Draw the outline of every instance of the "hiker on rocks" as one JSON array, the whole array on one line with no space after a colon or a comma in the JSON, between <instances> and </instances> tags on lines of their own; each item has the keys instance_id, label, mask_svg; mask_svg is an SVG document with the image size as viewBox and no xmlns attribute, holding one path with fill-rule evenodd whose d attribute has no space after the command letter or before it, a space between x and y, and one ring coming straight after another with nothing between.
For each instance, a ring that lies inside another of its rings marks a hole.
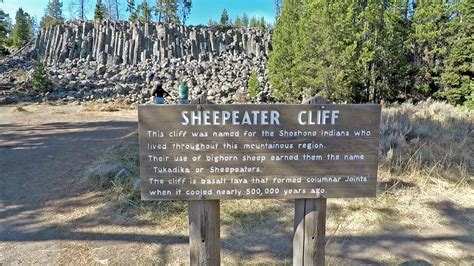
<instances>
[{"instance_id":1,"label":"hiker on rocks","mask_svg":"<svg viewBox=\"0 0 474 266\"><path fill-rule=\"evenodd\" d=\"M151 84L154 79L155 75L155 72L151 69L150 68L147 72L146 77L146 82L149 86Z\"/></svg>"},{"instance_id":2,"label":"hiker on rocks","mask_svg":"<svg viewBox=\"0 0 474 266\"><path fill-rule=\"evenodd\" d=\"M188 96L188 91L189 89L186 81L182 81L179 85L178 87L179 99L179 104L187 104L189 103Z\"/></svg>"},{"instance_id":3,"label":"hiker on rocks","mask_svg":"<svg viewBox=\"0 0 474 266\"><path fill-rule=\"evenodd\" d=\"M151 94L154 98L154 103L159 104L164 104L165 102L164 97L166 96L170 96L170 95L167 91L163 89L162 83L160 81L156 81L152 90Z\"/></svg>"}]
</instances>

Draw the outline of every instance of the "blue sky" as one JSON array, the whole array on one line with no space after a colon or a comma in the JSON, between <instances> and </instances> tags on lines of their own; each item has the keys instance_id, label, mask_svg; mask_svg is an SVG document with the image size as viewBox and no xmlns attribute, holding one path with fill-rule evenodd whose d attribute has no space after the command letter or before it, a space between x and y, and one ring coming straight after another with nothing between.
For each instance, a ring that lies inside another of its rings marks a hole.
<instances>
[{"instance_id":1,"label":"blue sky","mask_svg":"<svg viewBox=\"0 0 474 266\"><path fill-rule=\"evenodd\" d=\"M241 16L245 11L250 17L255 16L259 17L263 16L268 21L273 23L275 11L274 8L273 0L193 0L193 7L189 18L187 24L195 25L200 24L207 24L210 18L218 20L223 9L226 8L230 16L234 19L237 15ZM20 7L31 15L36 17L39 20L44 14L45 8L49 0L4 0L4 3L0 3L0 8L7 12L13 20L14 19L15 13ZM63 13L67 19L70 17L70 4L72 0L63 0ZM93 10L96 0L88 0L88 18L91 18ZM123 2L122 7L124 10L126 5L126 0L120 0ZM136 0L138 3L140 0ZM155 0L150 0L151 2Z\"/></svg>"}]
</instances>

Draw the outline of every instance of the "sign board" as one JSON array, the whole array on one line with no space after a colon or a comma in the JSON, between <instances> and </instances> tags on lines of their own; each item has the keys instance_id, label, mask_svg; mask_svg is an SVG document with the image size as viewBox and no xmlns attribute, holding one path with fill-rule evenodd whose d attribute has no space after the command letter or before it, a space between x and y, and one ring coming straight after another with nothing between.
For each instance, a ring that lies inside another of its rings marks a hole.
<instances>
[{"instance_id":1,"label":"sign board","mask_svg":"<svg viewBox=\"0 0 474 266\"><path fill-rule=\"evenodd\" d=\"M187 200L210 199L288 198L342 198L375 196L376 190L381 105L288 105L284 104L268 105L235 105L191 105L144 105L139 107L140 172L142 179L142 200L160 200L183 199Z\"/></svg>"}]
</instances>

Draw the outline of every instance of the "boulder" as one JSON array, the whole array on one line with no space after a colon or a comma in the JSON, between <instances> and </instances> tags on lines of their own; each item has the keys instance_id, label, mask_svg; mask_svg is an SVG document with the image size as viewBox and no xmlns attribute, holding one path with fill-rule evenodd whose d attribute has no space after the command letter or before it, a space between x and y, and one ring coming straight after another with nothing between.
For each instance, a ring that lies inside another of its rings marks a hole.
<instances>
[{"instance_id":1,"label":"boulder","mask_svg":"<svg viewBox=\"0 0 474 266\"><path fill-rule=\"evenodd\" d=\"M107 187L111 185L111 183L119 172L124 169L121 164L101 164L103 165L99 165L93 169L92 169L88 175L89 179L96 183L102 187Z\"/></svg>"}]
</instances>

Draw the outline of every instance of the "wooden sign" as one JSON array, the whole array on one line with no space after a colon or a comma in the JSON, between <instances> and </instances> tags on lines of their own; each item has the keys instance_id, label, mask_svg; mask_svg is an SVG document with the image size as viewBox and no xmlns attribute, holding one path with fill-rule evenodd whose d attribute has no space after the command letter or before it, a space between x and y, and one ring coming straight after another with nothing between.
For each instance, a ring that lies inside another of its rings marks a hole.
<instances>
[{"instance_id":1,"label":"wooden sign","mask_svg":"<svg viewBox=\"0 0 474 266\"><path fill-rule=\"evenodd\" d=\"M160 200L183 199L191 200L206 199L272 198L365 197L375 196L376 190L379 140L380 105L206 105L145 105L139 107L140 171L142 178L142 200Z\"/></svg>"}]
</instances>

